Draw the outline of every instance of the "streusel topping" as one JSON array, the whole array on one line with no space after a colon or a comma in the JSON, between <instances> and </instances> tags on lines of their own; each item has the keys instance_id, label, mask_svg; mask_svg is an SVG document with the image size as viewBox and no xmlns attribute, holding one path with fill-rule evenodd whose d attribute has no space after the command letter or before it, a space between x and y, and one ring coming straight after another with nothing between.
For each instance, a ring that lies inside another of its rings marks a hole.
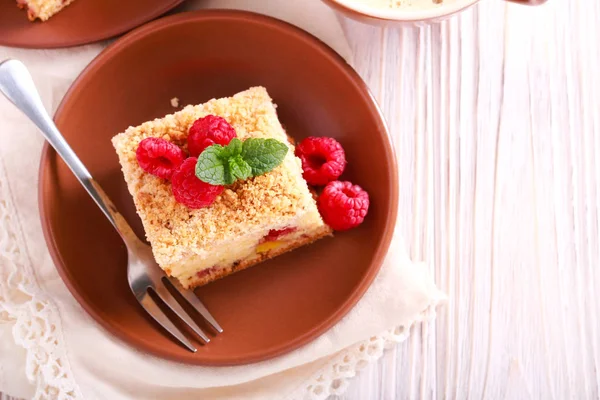
<instances>
[{"instance_id":1,"label":"streusel topping","mask_svg":"<svg viewBox=\"0 0 600 400\"><path fill-rule=\"evenodd\" d=\"M199 253L211 243L239 236L257 227L276 224L282 218L294 216L303 209L315 207L311 194L302 176L301 161L295 157L292 145L283 163L267 174L249 179L226 188L213 204L207 208L192 210L175 201L168 181L148 174L140 168L136 159L136 149L142 140L149 137L159 137L177 144L186 150L186 141L189 127L197 119L211 114L223 117L236 129L238 139L244 140L251 137L274 138L287 143L287 137L277 117L275 108L266 90L261 87L254 87L229 98L213 99L202 105L188 106L176 113L128 129L111 140L118 154L124 175L145 229L147 238L151 242L156 260L161 265L168 265L190 255Z\"/></svg>"}]
</instances>

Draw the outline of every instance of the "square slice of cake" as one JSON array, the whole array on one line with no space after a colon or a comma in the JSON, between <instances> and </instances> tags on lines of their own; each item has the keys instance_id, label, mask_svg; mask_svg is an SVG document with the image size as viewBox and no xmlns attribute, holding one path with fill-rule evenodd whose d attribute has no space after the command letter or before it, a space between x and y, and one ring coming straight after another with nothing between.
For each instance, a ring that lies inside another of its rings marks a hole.
<instances>
[{"instance_id":1,"label":"square slice of cake","mask_svg":"<svg viewBox=\"0 0 600 400\"><path fill-rule=\"evenodd\" d=\"M28 18L31 21L38 19L45 21L73 2L75 0L17 0L17 5L19 8L26 9Z\"/></svg>"},{"instance_id":2,"label":"square slice of cake","mask_svg":"<svg viewBox=\"0 0 600 400\"><path fill-rule=\"evenodd\" d=\"M322 220L312 193L302 175L301 161L294 155L294 149L278 119L275 106L264 87L254 87L228 98L214 99L200 105L188 106L176 113L130 128L114 137L112 141L118 155L124 176L158 264L167 274L176 278L187 288L202 285L314 241L331 234L331 230ZM136 157L136 149L143 138L158 137L176 144L186 151L188 131L194 121L209 114L224 118L235 130L238 138L243 141L249 138L275 139L285 143L290 148L282 162L270 172L228 185L212 204L206 208L191 209L177 202L172 193L170 182L147 173L139 166Z\"/></svg>"}]
</instances>

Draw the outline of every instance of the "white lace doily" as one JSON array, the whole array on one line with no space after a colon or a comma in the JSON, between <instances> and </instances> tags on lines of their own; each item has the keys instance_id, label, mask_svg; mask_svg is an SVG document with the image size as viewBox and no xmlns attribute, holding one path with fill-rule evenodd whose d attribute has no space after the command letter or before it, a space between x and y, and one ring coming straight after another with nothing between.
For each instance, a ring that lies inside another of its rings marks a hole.
<instances>
[{"instance_id":1,"label":"white lace doily","mask_svg":"<svg viewBox=\"0 0 600 400\"><path fill-rule=\"evenodd\" d=\"M290 396L288 400L323 400L332 395L342 395L346 390L351 378L355 377L365 367L381 358L385 350L406 340L409 336L410 329L414 323L429 321L435 319L435 308L433 305L409 326L399 326L350 347L340 352L334 357L327 360L322 368L309 379Z\"/></svg>"},{"instance_id":2,"label":"white lace doily","mask_svg":"<svg viewBox=\"0 0 600 400\"><path fill-rule=\"evenodd\" d=\"M29 381L36 385L35 399L81 399L82 395L73 377L65 351L59 314L56 305L41 291L32 268L18 218L18 214L13 202L4 163L0 157L0 231L0 321L14 323L13 332L15 343L26 350L26 374Z\"/></svg>"}]
</instances>

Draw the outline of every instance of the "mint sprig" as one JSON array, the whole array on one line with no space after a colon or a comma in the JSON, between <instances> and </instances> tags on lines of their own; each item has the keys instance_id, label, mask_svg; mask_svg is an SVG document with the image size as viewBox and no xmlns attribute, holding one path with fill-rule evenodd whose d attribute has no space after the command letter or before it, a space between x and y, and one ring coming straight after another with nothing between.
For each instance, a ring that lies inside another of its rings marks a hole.
<instances>
[{"instance_id":1,"label":"mint sprig","mask_svg":"<svg viewBox=\"0 0 600 400\"><path fill-rule=\"evenodd\" d=\"M244 141L244 142L234 137L227 146L213 145L206 148L198 158L195 173L200 180L213 185L230 185L239 180L243 180L269 172L282 163L289 149L287 145L275 139L267 139L251 138Z\"/></svg>"},{"instance_id":2,"label":"mint sprig","mask_svg":"<svg viewBox=\"0 0 600 400\"><path fill-rule=\"evenodd\" d=\"M234 180L244 180L252 176L252 169L248 163L239 155L234 157L228 158L228 165L229 179L225 179L228 181L228 185L236 181Z\"/></svg>"}]
</instances>

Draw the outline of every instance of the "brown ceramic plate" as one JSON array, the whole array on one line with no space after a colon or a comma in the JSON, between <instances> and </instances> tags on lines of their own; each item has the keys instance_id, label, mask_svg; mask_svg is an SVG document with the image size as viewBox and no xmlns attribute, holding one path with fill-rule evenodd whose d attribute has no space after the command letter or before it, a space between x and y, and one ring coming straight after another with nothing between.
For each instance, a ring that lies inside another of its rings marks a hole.
<instances>
[{"instance_id":1,"label":"brown ceramic plate","mask_svg":"<svg viewBox=\"0 0 600 400\"><path fill-rule=\"evenodd\" d=\"M194 354L179 346L144 313L128 287L126 275L126 252L117 234L65 165L47 145L41 159L39 191L44 232L53 259L68 288L85 309L106 329L136 348L185 363L227 365L255 362L293 350L322 334L347 313L363 294L377 273L390 243L397 210L398 186L394 155L381 114L360 77L331 49L305 32L280 21L250 13L230 11L206 11L174 15L148 24L118 40L97 57L84 71L67 93L55 116L56 123L75 151L142 237L143 232L109 138L128 127L173 112L169 99L177 96L182 104L201 103L215 97L228 96L254 85L264 85L278 105L280 120L296 140L311 135L327 135L337 138L345 148L349 164L343 177L361 185L370 193L372 205L365 223L357 229L336 235L197 289L198 295L223 327L225 332Z\"/></svg>"},{"instance_id":2,"label":"brown ceramic plate","mask_svg":"<svg viewBox=\"0 0 600 400\"><path fill-rule=\"evenodd\" d=\"M36 21L30 22L25 11L18 8L15 0L1 0L0 5L0 45L30 48L51 48L66 47L90 43L115 36L128 31L163 14L184 0L78 0L68 6L45 22Z\"/></svg>"}]
</instances>

